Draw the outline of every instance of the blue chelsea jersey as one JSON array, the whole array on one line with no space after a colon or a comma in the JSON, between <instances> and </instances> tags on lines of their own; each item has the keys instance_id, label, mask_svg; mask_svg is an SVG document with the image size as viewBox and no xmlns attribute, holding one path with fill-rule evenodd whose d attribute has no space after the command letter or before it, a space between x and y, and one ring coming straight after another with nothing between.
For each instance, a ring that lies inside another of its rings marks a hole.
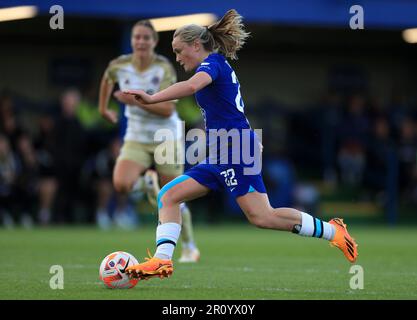
<instances>
[{"instance_id":1,"label":"blue chelsea jersey","mask_svg":"<svg viewBox=\"0 0 417 320\"><path fill-rule=\"evenodd\" d=\"M200 90L195 94L196 100L202 111L206 126L206 130L215 129L224 129L228 130L235 129L250 129L250 125L244 113L244 105L240 91L240 86L235 73L223 55L216 53L211 53L198 67L196 72L206 72L212 79L212 83Z\"/></svg>"}]
</instances>

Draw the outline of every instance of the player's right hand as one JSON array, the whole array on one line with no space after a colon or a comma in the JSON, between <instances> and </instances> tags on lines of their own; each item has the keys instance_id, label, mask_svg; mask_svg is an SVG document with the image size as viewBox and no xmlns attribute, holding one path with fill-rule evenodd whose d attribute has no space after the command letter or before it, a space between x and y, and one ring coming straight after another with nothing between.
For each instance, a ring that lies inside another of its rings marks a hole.
<instances>
[{"instance_id":1,"label":"player's right hand","mask_svg":"<svg viewBox=\"0 0 417 320\"><path fill-rule=\"evenodd\" d=\"M151 95L148 94L142 90L124 90L123 93L131 95L133 95L136 100L141 104L151 104L153 103Z\"/></svg>"},{"instance_id":2,"label":"player's right hand","mask_svg":"<svg viewBox=\"0 0 417 320\"><path fill-rule=\"evenodd\" d=\"M108 121L113 124L116 124L118 121L118 117L116 112L115 111L106 109L106 110L100 112L103 117Z\"/></svg>"}]
</instances>

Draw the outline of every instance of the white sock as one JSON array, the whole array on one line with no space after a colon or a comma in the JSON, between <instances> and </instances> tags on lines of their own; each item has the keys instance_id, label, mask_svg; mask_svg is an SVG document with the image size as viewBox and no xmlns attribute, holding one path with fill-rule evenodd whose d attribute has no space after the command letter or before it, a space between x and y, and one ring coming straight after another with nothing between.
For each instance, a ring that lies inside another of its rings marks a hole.
<instances>
[{"instance_id":1,"label":"white sock","mask_svg":"<svg viewBox=\"0 0 417 320\"><path fill-rule=\"evenodd\" d=\"M144 186L145 186L144 182L144 178L141 176L140 175L134 184L132 188L131 192L142 191L144 190Z\"/></svg>"},{"instance_id":2,"label":"white sock","mask_svg":"<svg viewBox=\"0 0 417 320\"><path fill-rule=\"evenodd\" d=\"M301 211L302 221L301 228L298 233L299 235L304 236L322 238L327 240L331 240L334 238L335 230L334 226L330 224Z\"/></svg>"},{"instance_id":3,"label":"white sock","mask_svg":"<svg viewBox=\"0 0 417 320\"><path fill-rule=\"evenodd\" d=\"M145 179L141 176L140 175L134 184L131 191L129 195L132 200L136 202L137 202L143 197L145 190Z\"/></svg>"},{"instance_id":4,"label":"white sock","mask_svg":"<svg viewBox=\"0 0 417 320\"><path fill-rule=\"evenodd\" d=\"M197 248L196 244L193 242L182 242L182 248L185 249L193 250Z\"/></svg>"},{"instance_id":5,"label":"white sock","mask_svg":"<svg viewBox=\"0 0 417 320\"><path fill-rule=\"evenodd\" d=\"M162 224L157 227L156 236L156 241L157 249L154 256L161 259L172 259L173 253L178 239L180 235L181 229L181 225L176 223L169 222Z\"/></svg>"},{"instance_id":6,"label":"white sock","mask_svg":"<svg viewBox=\"0 0 417 320\"><path fill-rule=\"evenodd\" d=\"M195 248L192 222L191 213L185 202L180 204L180 210L182 218L182 227L181 238L183 245L185 244L189 244L190 249Z\"/></svg>"}]
</instances>

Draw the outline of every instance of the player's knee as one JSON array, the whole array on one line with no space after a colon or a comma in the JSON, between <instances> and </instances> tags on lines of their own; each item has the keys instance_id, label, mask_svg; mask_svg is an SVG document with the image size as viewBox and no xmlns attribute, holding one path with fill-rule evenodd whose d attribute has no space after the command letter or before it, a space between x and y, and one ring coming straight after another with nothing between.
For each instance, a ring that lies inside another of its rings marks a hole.
<instances>
[{"instance_id":1,"label":"player's knee","mask_svg":"<svg viewBox=\"0 0 417 320\"><path fill-rule=\"evenodd\" d=\"M185 199L182 199L181 192L177 192L178 190L177 185L182 182L189 178L186 176L180 176L163 186L159 193L158 194L157 200L158 204L158 208L160 209L164 206L175 206L180 204Z\"/></svg>"},{"instance_id":2,"label":"player's knee","mask_svg":"<svg viewBox=\"0 0 417 320\"><path fill-rule=\"evenodd\" d=\"M250 223L259 228L269 228L269 220L266 214L264 214L257 212L254 210L248 209L250 210L246 210L245 213Z\"/></svg>"},{"instance_id":3,"label":"player's knee","mask_svg":"<svg viewBox=\"0 0 417 320\"><path fill-rule=\"evenodd\" d=\"M121 179L114 178L116 179L113 180L113 184L116 192L120 193L124 193L125 194L130 192L132 187L130 183Z\"/></svg>"},{"instance_id":4,"label":"player's knee","mask_svg":"<svg viewBox=\"0 0 417 320\"><path fill-rule=\"evenodd\" d=\"M269 221L269 220L262 216L256 216L258 217L254 218L252 224L259 228L266 229L272 228L271 227Z\"/></svg>"},{"instance_id":5,"label":"player's knee","mask_svg":"<svg viewBox=\"0 0 417 320\"><path fill-rule=\"evenodd\" d=\"M176 204L177 202L174 196L174 192L171 190L170 189L164 190L164 188L162 188L159 192L157 197L158 205L161 209L162 206L171 206Z\"/></svg>"}]
</instances>

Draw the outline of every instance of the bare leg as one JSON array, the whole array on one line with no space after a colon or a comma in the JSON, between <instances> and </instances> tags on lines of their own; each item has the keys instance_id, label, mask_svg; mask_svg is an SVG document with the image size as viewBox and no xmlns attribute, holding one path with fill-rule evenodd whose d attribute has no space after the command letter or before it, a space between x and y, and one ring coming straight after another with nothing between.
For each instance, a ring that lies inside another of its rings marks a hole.
<instances>
[{"instance_id":1,"label":"bare leg","mask_svg":"<svg viewBox=\"0 0 417 320\"><path fill-rule=\"evenodd\" d=\"M117 207L114 216L115 224L123 228L133 228L136 224L136 218L129 209L129 201L132 191L142 189L144 186L144 182L142 174L146 169L146 167L134 161L126 159L118 159L113 172L113 184L117 194L116 198L117 200Z\"/></svg>"},{"instance_id":2,"label":"bare leg","mask_svg":"<svg viewBox=\"0 0 417 320\"><path fill-rule=\"evenodd\" d=\"M193 263L199 261L200 257L200 252L197 247L194 238L192 219L192 215L190 210L184 201L183 203L180 204L180 210L182 222L181 227L181 239L182 243L181 248L181 255L178 261L182 263ZM177 176L160 175L161 186L163 186L167 183L173 180Z\"/></svg>"},{"instance_id":3,"label":"bare leg","mask_svg":"<svg viewBox=\"0 0 417 320\"><path fill-rule=\"evenodd\" d=\"M301 224L301 214L298 210L290 208L272 208L269 202L268 196L264 193L252 192L235 199L251 223L258 227L263 228L287 231L292 231L294 226L294 225Z\"/></svg>"},{"instance_id":4,"label":"bare leg","mask_svg":"<svg viewBox=\"0 0 417 320\"><path fill-rule=\"evenodd\" d=\"M159 210L159 221L162 223L173 222L181 224L181 216L179 211L179 207L180 203L192 200L201 197L205 195L209 192L208 188L200 184L192 178L189 178L184 181L177 184L167 189L162 188L160 194L160 201L162 206Z\"/></svg>"},{"instance_id":5,"label":"bare leg","mask_svg":"<svg viewBox=\"0 0 417 320\"><path fill-rule=\"evenodd\" d=\"M116 191L120 193L124 193L126 194L132 191L132 189L137 180L142 174L146 169L146 167L135 162L127 159L117 160L113 173L113 183Z\"/></svg>"},{"instance_id":6,"label":"bare leg","mask_svg":"<svg viewBox=\"0 0 417 320\"><path fill-rule=\"evenodd\" d=\"M342 219L338 218L331 219L329 222L325 222L304 212L299 211L291 208L272 208L269 203L267 195L256 192L252 192L236 199L242 209L250 222L258 227L286 231L291 231L301 236L321 238L330 241L331 244L339 248L350 262L355 262L357 257L357 245L355 241L348 233L347 228Z\"/></svg>"},{"instance_id":7,"label":"bare leg","mask_svg":"<svg viewBox=\"0 0 417 320\"><path fill-rule=\"evenodd\" d=\"M183 242L184 243L188 243L193 242L194 244L193 229L192 224L191 213L187 206L184 203L180 205L180 210L182 218L182 223L181 238ZM176 176L160 175L160 181L161 181L160 185L162 186L176 178Z\"/></svg>"},{"instance_id":8,"label":"bare leg","mask_svg":"<svg viewBox=\"0 0 417 320\"><path fill-rule=\"evenodd\" d=\"M39 220L42 225L45 225L49 223L51 218L51 213L53 202L54 202L58 184L56 179L51 177L52 178L45 178L39 181L39 197L40 205L38 217Z\"/></svg>"}]
</instances>

